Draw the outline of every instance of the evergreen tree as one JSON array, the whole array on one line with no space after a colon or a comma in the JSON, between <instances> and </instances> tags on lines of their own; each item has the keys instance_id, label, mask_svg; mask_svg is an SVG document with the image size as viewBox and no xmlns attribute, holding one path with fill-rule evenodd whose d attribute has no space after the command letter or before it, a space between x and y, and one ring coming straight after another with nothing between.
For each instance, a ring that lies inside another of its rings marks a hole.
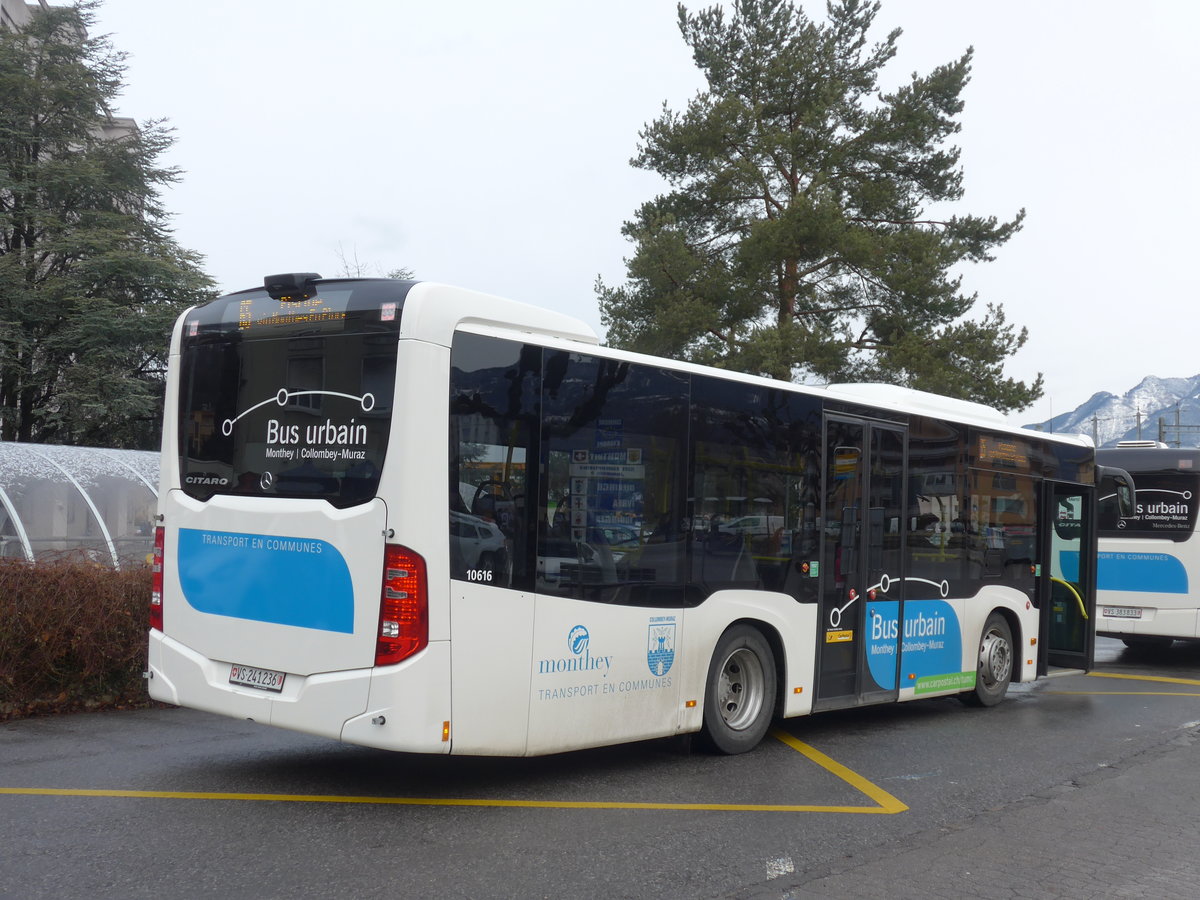
<instances>
[{"instance_id":1,"label":"evergreen tree","mask_svg":"<svg viewBox=\"0 0 1200 900\"><path fill-rule=\"evenodd\" d=\"M132 447L157 447L162 412L165 366L171 325L181 309L212 296L212 282L200 269L200 256L181 248L172 237L158 189L179 179L179 172L156 162L174 139L158 120L136 128L123 128L111 118L112 102L121 89L125 55L114 51L107 38L90 38L94 3L82 4L38 9L21 32L0 30L0 439Z\"/></svg>"},{"instance_id":2,"label":"evergreen tree","mask_svg":"<svg viewBox=\"0 0 1200 900\"><path fill-rule=\"evenodd\" d=\"M681 114L667 109L640 132L639 152L631 164L663 175L672 190L644 204L622 230L635 246L624 286L596 285L611 345L791 380L884 381L989 403L1004 410L1023 409L1042 394L1041 375L1030 385L1003 376L1003 363L1026 341L1026 330L1010 326L998 304L971 318L977 297L965 294L953 267L964 261L983 262L1021 227L1023 209L1011 220L942 213L963 195L958 149L946 143L959 129L960 95L969 78L972 51L888 94L878 90L879 71L895 56L898 28L874 46L866 38L880 3L861 0L831 0L826 23L815 22L788 0L735 0L730 15L720 5L692 14L679 5L679 27L708 83Z\"/></svg>"}]
</instances>

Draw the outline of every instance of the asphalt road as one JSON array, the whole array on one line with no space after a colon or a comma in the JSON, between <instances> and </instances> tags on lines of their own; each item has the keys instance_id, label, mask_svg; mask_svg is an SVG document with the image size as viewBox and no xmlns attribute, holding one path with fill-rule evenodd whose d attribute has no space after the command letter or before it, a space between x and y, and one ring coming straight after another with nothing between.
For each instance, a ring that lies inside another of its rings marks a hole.
<instances>
[{"instance_id":1,"label":"asphalt road","mask_svg":"<svg viewBox=\"0 0 1200 900\"><path fill-rule=\"evenodd\" d=\"M969 709L954 700L930 700L789 720L754 753L726 759L691 751L686 740L667 740L533 759L412 757L358 748L187 710L163 709L30 720L0 725L0 897L136 897L741 898L1073 898L1194 896L1200 888L1200 647L1178 644L1167 653L1137 654L1102 639L1097 672L1014 686L1007 701L990 710Z\"/></svg>"}]
</instances>

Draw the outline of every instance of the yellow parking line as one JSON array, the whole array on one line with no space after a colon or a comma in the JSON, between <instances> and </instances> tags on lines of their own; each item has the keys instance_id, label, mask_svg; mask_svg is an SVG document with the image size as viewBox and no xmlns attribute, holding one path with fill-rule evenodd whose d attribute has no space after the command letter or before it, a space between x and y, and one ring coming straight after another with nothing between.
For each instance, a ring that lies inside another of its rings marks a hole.
<instances>
[{"instance_id":1,"label":"yellow parking line","mask_svg":"<svg viewBox=\"0 0 1200 900\"><path fill-rule=\"evenodd\" d=\"M1200 680L1169 677L1165 676L1153 676L1098 672L1090 672L1088 677L1096 677L1145 681L1196 686L1200 686Z\"/></svg>"},{"instance_id":2,"label":"yellow parking line","mask_svg":"<svg viewBox=\"0 0 1200 900\"><path fill-rule=\"evenodd\" d=\"M826 807L821 809L826 811L849 812L868 812L890 814L906 811L908 807L895 797L819 751L781 730L776 729L771 732L776 738L851 785L877 803L879 808L843 807Z\"/></svg>"},{"instance_id":3,"label":"yellow parking line","mask_svg":"<svg viewBox=\"0 0 1200 900\"><path fill-rule=\"evenodd\" d=\"M1162 696L1185 697L1200 697L1200 693L1179 691L1093 691L1081 690L1077 691L1059 690L1046 691L1058 695L1119 696ZM1194 686L1200 686L1200 680L1179 678L1164 676L1154 676L1101 672L1089 672L1088 677L1095 677Z\"/></svg>"},{"instance_id":4,"label":"yellow parking line","mask_svg":"<svg viewBox=\"0 0 1200 900\"><path fill-rule=\"evenodd\" d=\"M423 806L559 809L689 811L756 812L824 812L894 814L909 809L902 802L842 765L784 732L775 729L773 736L874 800L877 805L869 807L800 805L668 803L634 802L501 800L452 798L424 798L212 792L34 788L0 788L0 795L118 798L291 802Z\"/></svg>"}]
</instances>

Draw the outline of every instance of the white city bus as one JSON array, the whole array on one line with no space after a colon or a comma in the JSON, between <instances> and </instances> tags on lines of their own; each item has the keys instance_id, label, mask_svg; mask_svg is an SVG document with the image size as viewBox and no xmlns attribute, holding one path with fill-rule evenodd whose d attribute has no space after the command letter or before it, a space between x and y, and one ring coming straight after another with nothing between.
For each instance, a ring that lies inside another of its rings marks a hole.
<instances>
[{"instance_id":1,"label":"white city bus","mask_svg":"<svg viewBox=\"0 0 1200 900\"><path fill-rule=\"evenodd\" d=\"M1130 647L1167 646L1175 640L1200 640L1200 597L1190 586L1195 583L1200 591L1200 538L1196 535L1198 500L1200 493L1200 450L1171 448L1156 442L1130 442L1096 452L1098 459L1129 472L1136 484L1136 506L1132 515L1122 516L1107 499L1099 504L1098 612L1095 629L1099 635L1121 639Z\"/></svg>"},{"instance_id":2,"label":"white city bus","mask_svg":"<svg viewBox=\"0 0 1200 900\"><path fill-rule=\"evenodd\" d=\"M554 312L439 284L290 274L185 312L173 332L168 380L148 676L153 698L358 744L405 751L520 756L697 732L718 752L739 753L757 745L773 717L950 694L983 706L1001 701L1011 680L1031 681L1052 666L1091 667L1094 605L1095 452L1087 438L1022 432L987 407L883 385L805 387L605 348L586 324Z\"/></svg>"}]
</instances>

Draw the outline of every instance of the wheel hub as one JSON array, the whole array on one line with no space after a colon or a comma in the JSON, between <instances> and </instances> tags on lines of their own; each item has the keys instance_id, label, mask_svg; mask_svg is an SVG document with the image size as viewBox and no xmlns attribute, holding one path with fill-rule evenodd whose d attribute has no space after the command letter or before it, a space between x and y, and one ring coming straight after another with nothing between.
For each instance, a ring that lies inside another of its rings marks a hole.
<instances>
[{"instance_id":1,"label":"wheel hub","mask_svg":"<svg viewBox=\"0 0 1200 900\"><path fill-rule=\"evenodd\" d=\"M755 654L743 648L735 651L726 659L720 674L718 694L718 707L725 722L731 729L742 729L748 727L756 718L763 702L765 687L765 679L761 663Z\"/></svg>"},{"instance_id":2,"label":"wheel hub","mask_svg":"<svg viewBox=\"0 0 1200 900\"><path fill-rule=\"evenodd\" d=\"M1001 636L993 631L985 635L981 644L980 655L980 674L988 684L1000 683L1008 678L1011 672L1012 662L1012 649L1007 641Z\"/></svg>"}]
</instances>

